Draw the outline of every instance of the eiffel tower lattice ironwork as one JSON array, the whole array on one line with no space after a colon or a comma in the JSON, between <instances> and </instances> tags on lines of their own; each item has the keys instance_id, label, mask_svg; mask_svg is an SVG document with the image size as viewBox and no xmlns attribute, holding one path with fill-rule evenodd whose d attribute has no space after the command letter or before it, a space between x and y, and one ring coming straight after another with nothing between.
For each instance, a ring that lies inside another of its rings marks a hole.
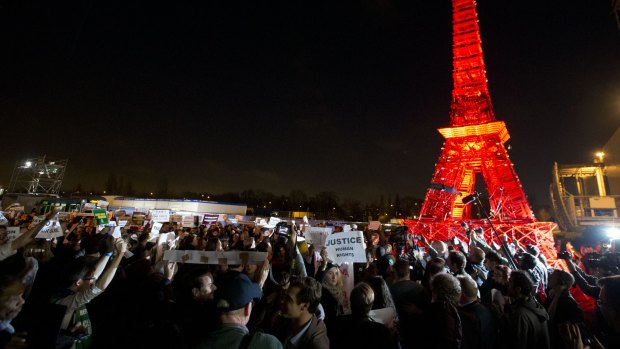
<instances>
[{"instance_id":1,"label":"eiffel tower lattice ironwork","mask_svg":"<svg viewBox=\"0 0 620 349\"><path fill-rule=\"evenodd\" d=\"M552 232L556 225L549 222L537 222L527 200L525 193L504 145L510 137L504 121L496 121L488 89L475 0L453 0L453 87L450 114L450 126L438 129L445 141L418 219L405 222L413 234L420 234L431 240L447 240L455 236L467 242L466 232L461 226L462 221L484 228L487 240L494 239L489 222L485 217L476 217L472 206L464 205L461 199L474 192L477 173L483 178L487 191L492 223L498 233L517 240L522 244L535 244L551 262L555 262L557 255L554 248Z\"/></svg>"}]
</instances>

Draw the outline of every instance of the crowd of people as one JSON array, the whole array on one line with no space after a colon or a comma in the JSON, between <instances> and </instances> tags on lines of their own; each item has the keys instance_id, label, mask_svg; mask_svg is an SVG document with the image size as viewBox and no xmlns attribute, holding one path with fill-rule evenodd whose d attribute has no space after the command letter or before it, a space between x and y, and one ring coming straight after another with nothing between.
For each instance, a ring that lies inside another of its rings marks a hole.
<instances>
[{"instance_id":1,"label":"crowd of people","mask_svg":"<svg viewBox=\"0 0 620 349\"><path fill-rule=\"evenodd\" d=\"M503 248L498 248L478 229L468 231L469 241L432 241L408 235L398 241L382 231L365 231L367 263L338 264L320 244L300 248L304 230L292 223L286 232L270 226L221 224L186 229L175 223L163 223L159 233L175 233L163 249L266 252L265 262L234 265L187 263L164 260L148 224L140 231L126 227L116 239L109 229L100 229L91 218L71 217L62 224L65 235L52 239L34 238L56 213L50 211L42 222L31 225L33 216L21 215L7 219L6 226L23 226L24 233L10 242L5 226L0 226L0 348L131 348L142 347L165 348L537 348L620 348L620 275L602 275L571 254L571 249L560 254L564 268L552 268L535 245L520 246L517 241L502 240ZM348 288L345 278L355 280Z\"/></svg>"}]
</instances>

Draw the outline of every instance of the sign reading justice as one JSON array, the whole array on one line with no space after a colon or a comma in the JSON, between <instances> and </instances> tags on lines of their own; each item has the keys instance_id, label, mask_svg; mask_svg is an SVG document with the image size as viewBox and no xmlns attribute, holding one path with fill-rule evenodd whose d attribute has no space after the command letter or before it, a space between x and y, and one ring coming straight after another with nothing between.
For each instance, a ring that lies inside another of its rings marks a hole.
<instances>
[{"instance_id":1,"label":"sign reading justice","mask_svg":"<svg viewBox=\"0 0 620 349\"><path fill-rule=\"evenodd\" d=\"M366 263L366 256L365 252L366 244L363 236L363 232L359 231L350 231L352 232L330 234L325 241L325 246L330 257L335 263L339 264L345 262Z\"/></svg>"}]
</instances>

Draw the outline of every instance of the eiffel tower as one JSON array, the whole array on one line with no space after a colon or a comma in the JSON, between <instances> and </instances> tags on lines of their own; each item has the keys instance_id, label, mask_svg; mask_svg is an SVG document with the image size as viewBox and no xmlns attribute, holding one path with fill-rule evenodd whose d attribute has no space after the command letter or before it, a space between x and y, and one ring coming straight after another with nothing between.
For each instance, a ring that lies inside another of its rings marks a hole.
<instances>
[{"instance_id":1,"label":"eiffel tower","mask_svg":"<svg viewBox=\"0 0 620 349\"><path fill-rule=\"evenodd\" d=\"M476 175L483 178L487 191L492 224L500 235L505 234L511 239L516 239L523 245L531 243L537 245L548 260L554 263L557 257L551 231L556 227L555 223L537 222L527 200L525 193L504 145L510 137L504 122L496 120L488 88L477 16L475 0L453 0L453 87L450 111L450 126L438 129L445 141L418 219L404 222L413 234L423 235L430 240L447 240L455 236L467 242L465 230L461 226L461 221L484 228L487 241L494 238L488 220L475 214L473 206L463 204L462 198L473 193L475 189Z\"/></svg>"}]
</instances>

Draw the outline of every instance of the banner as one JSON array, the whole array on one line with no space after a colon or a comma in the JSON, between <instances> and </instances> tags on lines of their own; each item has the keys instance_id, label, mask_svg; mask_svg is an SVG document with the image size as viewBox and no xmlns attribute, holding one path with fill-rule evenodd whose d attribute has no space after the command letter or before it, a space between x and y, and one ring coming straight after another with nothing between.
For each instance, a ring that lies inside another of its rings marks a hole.
<instances>
[{"instance_id":1,"label":"banner","mask_svg":"<svg viewBox=\"0 0 620 349\"><path fill-rule=\"evenodd\" d=\"M164 252L164 260L172 262L177 262L197 264L226 265L232 265L253 264L260 265L264 263L267 258L267 252L228 251L208 251L186 250L168 250Z\"/></svg>"},{"instance_id":2,"label":"banner","mask_svg":"<svg viewBox=\"0 0 620 349\"><path fill-rule=\"evenodd\" d=\"M170 220L170 210L150 210L150 216L152 221L157 222L169 222Z\"/></svg>"},{"instance_id":3,"label":"banner","mask_svg":"<svg viewBox=\"0 0 620 349\"><path fill-rule=\"evenodd\" d=\"M316 251L320 251L320 247L325 246L325 242L328 236L331 234L333 229L330 227L306 227L304 234L306 241L310 244L314 245Z\"/></svg>"},{"instance_id":4,"label":"banner","mask_svg":"<svg viewBox=\"0 0 620 349\"><path fill-rule=\"evenodd\" d=\"M332 234L328 236L325 242L325 246L330 257L335 263L340 264L344 262L365 263L367 262L365 251L366 247L362 231L353 231L351 232Z\"/></svg>"},{"instance_id":5,"label":"banner","mask_svg":"<svg viewBox=\"0 0 620 349\"><path fill-rule=\"evenodd\" d=\"M19 226L14 226L16 227L8 227L6 228L7 232L7 237L9 241L13 241L22 234L22 233Z\"/></svg>"},{"instance_id":6,"label":"banner","mask_svg":"<svg viewBox=\"0 0 620 349\"><path fill-rule=\"evenodd\" d=\"M94 214L96 222L96 225L103 225L108 224L109 220L108 219L107 213L105 209L93 209L92 212Z\"/></svg>"}]
</instances>

